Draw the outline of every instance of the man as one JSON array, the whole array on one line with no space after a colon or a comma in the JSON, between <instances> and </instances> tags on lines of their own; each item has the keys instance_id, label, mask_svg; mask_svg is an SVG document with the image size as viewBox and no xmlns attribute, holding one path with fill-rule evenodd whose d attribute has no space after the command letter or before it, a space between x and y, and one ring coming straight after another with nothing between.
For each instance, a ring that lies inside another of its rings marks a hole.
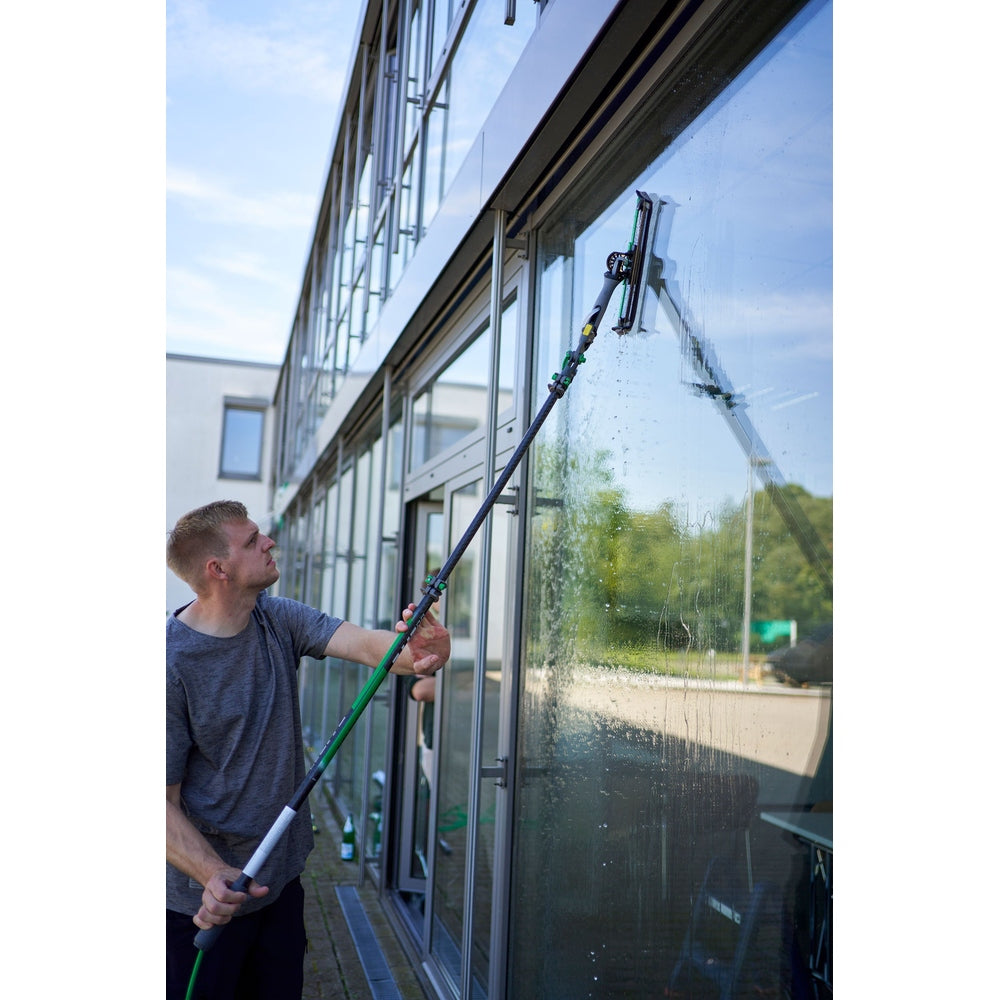
<instances>
[{"instance_id":1,"label":"man","mask_svg":"<svg viewBox=\"0 0 1000 1000\"><path fill-rule=\"evenodd\" d=\"M197 952L192 942L199 928L230 924L203 957L197 980L198 997L301 1000L305 936L300 875L313 842L309 809L300 809L245 894L229 888L305 777L296 672L301 656L333 656L377 667L395 638L394 632L364 629L291 600L262 593L280 578L272 553L275 543L260 531L240 502L218 501L185 514L168 536L167 565L194 590L196 598L169 617L167 624L167 997L184 998ZM428 613L393 665L392 673L431 676L450 656L450 633ZM409 605L395 629L403 632L415 606Z\"/></svg>"}]
</instances>

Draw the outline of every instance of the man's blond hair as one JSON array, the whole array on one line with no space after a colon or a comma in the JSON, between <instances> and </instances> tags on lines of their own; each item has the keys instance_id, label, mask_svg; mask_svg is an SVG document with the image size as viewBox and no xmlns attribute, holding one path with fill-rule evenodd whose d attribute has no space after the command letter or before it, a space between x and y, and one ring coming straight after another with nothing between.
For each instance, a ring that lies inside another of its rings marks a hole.
<instances>
[{"instance_id":1,"label":"man's blond hair","mask_svg":"<svg viewBox=\"0 0 1000 1000\"><path fill-rule=\"evenodd\" d=\"M229 554L229 540L221 529L224 524L248 520L247 508L240 501L224 500L210 503L193 510L182 516L168 534L167 549L167 565L179 578L183 580L197 593L202 582L205 562L210 558L226 558Z\"/></svg>"}]
</instances>

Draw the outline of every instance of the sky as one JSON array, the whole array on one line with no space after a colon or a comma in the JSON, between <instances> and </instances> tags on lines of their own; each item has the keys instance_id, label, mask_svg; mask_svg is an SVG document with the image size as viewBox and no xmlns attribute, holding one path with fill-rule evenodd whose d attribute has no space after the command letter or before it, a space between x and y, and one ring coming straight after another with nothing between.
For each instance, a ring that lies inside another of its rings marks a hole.
<instances>
[{"instance_id":1,"label":"sky","mask_svg":"<svg viewBox=\"0 0 1000 1000\"><path fill-rule=\"evenodd\" d=\"M275 363L283 361L326 174L336 120L340 110L347 63L357 30L361 0L167 0L166 13L166 351L171 353Z\"/></svg>"}]
</instances>

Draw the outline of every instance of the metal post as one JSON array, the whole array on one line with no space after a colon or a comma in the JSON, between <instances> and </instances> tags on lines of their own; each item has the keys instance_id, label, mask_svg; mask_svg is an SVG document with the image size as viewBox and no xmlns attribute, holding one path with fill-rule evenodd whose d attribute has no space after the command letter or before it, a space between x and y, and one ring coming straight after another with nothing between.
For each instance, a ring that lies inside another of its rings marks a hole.
<instances>
[{"instance_id":1,"label":"metal post","mask_svg":"<svg viewBox=\"0 0 1000 1000\"><path fill-rule=\"evenodd\" d=\"M468 817L462 936L460 998L472 998L472 974L473 928L476 860L479 848L478 825L482 778L481 773L484 690L489 612L490 567L492 550L492 509L486 516L481 542L481 559L479 576L478 631L473 686L472 727L469 768ZM490 355L484 463L484 483L493 480L496 446L501 321L503 306L503 260L505 245L507 212L498 208L494 215L494 229L490 308Z\"/></svg>"},{"instance_id":2,"label":"metal post","mask_svg":"<svg viewBox=\"0 0 1000 1000\"><path fill-rule=\"evenodd\" d=\"M752 585L753 524L754 510L754 456L752 452L748 459L748 492L746 506L745 559L743 628L741 680L744 685L748 682L749 670L749 650L751 623Z\"/></svg>"}]
</instances>

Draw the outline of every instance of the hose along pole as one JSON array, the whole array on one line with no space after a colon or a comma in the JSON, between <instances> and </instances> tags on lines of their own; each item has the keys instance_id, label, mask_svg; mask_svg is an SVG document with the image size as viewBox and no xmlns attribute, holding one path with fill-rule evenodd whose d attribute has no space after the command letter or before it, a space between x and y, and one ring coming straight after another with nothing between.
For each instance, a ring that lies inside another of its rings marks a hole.
<instances>
[{"instance_id":1,"label":"hose along pole","mask_svg":"<svg viewBox=\"0 0 1000 1000\"><path fill-rule=\"evenodd\" d=\"M423 597L417 605L404 632L399 633L300 785L231 887L236 892L247 892L252 881L332 760L426 614L442 595L450 575L474 538L555 404L567 391L597 334L597 330L614 290L620 283L641 272L652 207L649 198L640 192L633 229L633 239L629 251L612 253L608 258L603 286L584 324L577 348L566 353L561 371L553 374L548 396L468 527L436 575L428 576L421 590ZM188 989L188 1000L193 997L194 985L203 954L214 944L226 925L199 930L193 942L198 950Z\"/></svg>"}]
</instances>

